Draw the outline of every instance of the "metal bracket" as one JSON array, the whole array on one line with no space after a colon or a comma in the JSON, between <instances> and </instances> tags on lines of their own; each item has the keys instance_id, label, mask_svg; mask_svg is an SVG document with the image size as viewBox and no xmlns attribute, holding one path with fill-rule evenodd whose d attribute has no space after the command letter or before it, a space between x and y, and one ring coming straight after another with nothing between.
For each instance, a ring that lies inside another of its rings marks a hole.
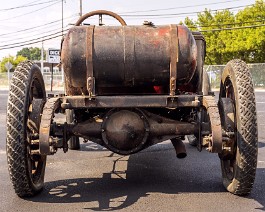
<instances>
[{"instance_id":1,"label":"metal bracket","mask_svg":"<svg viewBox=\"0 0 265 212\"><path fill-rule=\"evenodd\" d=\"M95 78L93 77L88 77L87 80L87 85L88 95L90 99L93 95L94 97L95 91Z\"/></svg>"},{"instance_id":2,"label":"metal bracket","mask_svg":"<svg viewBox=\"0 0 265 212\"><path fill-rule=\"evenodd\" d=\"M170 47L171 54L170 63L170 87L170 95L173 96L175 95L176 86L177 76L177 72L178 54L178 48L179 50L178 41L178 29L177 25L170 25L170 32L171 36Z\"/></svg>"},{"instance_id":3,"label":"metal bracket","mask_svg":"<svg viewBox=\"0 0 265 212\"><path fill-rule=\"evenodd\" d=\"M95 80L93 74L93 45L94 27L96 26L88 26L86 32L86 59L87 77L87 88L89 96L91 97L95 95Z\"/></svg>"},{"instance_id":4,"label":"metal bracket","mask_svg":"<svg viewBox=\"0 0 265 212\"><path fill-rule=\"evenodd\" d=\"M209 148L208 146L207 150L214 153L221 153L222 151L222 132L221 121L217 104L214 98L214 96L203 96L203 105L206 109L210 119L211 128L212 134L207 140L210 142L208 142Z\"/></svg>"},{"instance_id":5,"label":"metal bracket","mask_svg":"<svg viewBox=\"0 0 265 212\"><path fill-rule=\"evenodd\" d=\"M220 114L222 126L223 144L223 150L221 154L219 154L219 157L223 160L228 160L233 158L234 156L234 152L236 147L235 144L235 110L234 105L232 99L228 98L220 98L218 103Z\"/></svg>"}]
</instances>

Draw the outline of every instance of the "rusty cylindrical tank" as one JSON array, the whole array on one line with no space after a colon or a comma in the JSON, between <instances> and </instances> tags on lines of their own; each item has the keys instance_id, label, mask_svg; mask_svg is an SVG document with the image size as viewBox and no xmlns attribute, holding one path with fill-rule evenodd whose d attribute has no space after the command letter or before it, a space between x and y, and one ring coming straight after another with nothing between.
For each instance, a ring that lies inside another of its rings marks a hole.
<instances>
[{"instance_id":1,"label":"rusty cylindrical tank","mask_svg":"<svg viewBox=\"0 0 265 212\"><path fill-rule=\"evenodd\" d=\"M170 81L170 69L172 61L172 52L176 49L173 57L177 57L176 85L188 83L194 74L196 66L197 50L196 44L194 38L188 28L182 25L146 26L75 26L70 29L62 44L62 48L61 57L66 79L66 87L82 89L76 89L75 94L79 94L80 90L86 90L87 86L87 79L92 76L95 84L96 94L103 94L99 91L104 88L122 90L128 88L139 88L151 86L162 86L166 87L168 92Z\"/></svg>"}]
</instances>

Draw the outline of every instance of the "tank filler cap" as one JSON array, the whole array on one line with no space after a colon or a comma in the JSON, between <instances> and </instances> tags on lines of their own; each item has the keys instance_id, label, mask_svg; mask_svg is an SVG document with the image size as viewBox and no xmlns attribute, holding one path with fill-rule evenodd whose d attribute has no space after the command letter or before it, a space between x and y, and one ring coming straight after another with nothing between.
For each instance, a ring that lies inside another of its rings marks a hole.
<instances>
[{"instance_id":1,"label":"tank filler cap","mask_svg":"<svg viewBox=\"0 0 265 212\"><path fill-rule=\"evenodd\" d=\"M144 21L143 24L145 26L154 26L154 23L150 21Z\"/></svg>"}]
</instances>

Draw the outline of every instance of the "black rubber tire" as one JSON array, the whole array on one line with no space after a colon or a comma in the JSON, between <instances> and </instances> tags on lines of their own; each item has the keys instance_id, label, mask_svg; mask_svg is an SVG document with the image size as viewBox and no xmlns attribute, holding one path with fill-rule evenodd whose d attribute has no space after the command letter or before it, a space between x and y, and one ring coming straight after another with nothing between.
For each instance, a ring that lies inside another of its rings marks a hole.
<instances>
[{"instance_id":1,"label":"black rubber tire","mask_svg":"<svg viewBox=\"0 0 265 212\"><path fill-rule=\"evenodd\" d=\"M226 189L230 192L237 195L246 195L250 193L254 183L257 164L258 146L257 117L256 113L255 94L251 75L245 62L236 59L229 62L226 66L222 74L220 90L220 98L230 98L233 102L235 110L234 115L235 146L233 154L233 159L225 160L221 160L221 164L223 183Z\"/></svg>"},{"instance_id":2,"label":"black rubber tire","mask_svg":"<svg viewBox=\"0 0 265 212\"><path fill-rule=\"evenodd\" d=\"M30 153L33 147L29 136L33 130L31 129L28 122L33 120L29 118L31 113L30 109L33 99L37 99L44 103L46 99L45 89L43 79L39 67L31 62L29 60L18 65L12 77L8 99L7 112L7 135L6 144L8 168L13 186L17 195L21 197L32 196L36 194L42 190L44 183L44 177L46 162L46 156L36 155L32 156ZM34 130L35 134L39 127L40 121L35 121L36 131ZM36 120L40 120L40 114L33 118ZM38 109L41 114L42 109Z\"/></svg>"},{"instance_id":3,"label":"black rubber tire","mask_svg":"<svg viewBox=\"0 0 265 212\"><path fill-rule=\"evenodd\" d=\"M80 148L80 144L79 137L75 136L73 136L69 139L68 144L68 148L71 150L79 150ZM66 112L66 121L67 123L71 123L74 122L74 111L72 110L67 109Z\"/></svg>"}]
</instances>

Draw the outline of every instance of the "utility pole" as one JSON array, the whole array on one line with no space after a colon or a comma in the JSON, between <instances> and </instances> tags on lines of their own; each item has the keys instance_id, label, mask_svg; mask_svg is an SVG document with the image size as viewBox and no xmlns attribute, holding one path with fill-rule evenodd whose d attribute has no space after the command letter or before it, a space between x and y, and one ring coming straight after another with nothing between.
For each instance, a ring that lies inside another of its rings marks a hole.
<instances>
[{"instance_id":1,"label":"utility pole","mask_svg":"<svg viewBox=\"0 0 265 212\"><path fill-rule=\"evenodd\" d=\"M82 0L80 0L80 13L79 14L81 18L82 15Z\"/></svg>"},{"instance_id":2,"label":"utility pole","mask_svg":"<svg viewBox=\"0 0 265 212\"><path fill-rule=\"evenodd\" d=\"M53 70L54 72L53 67L53 62L51 65L51 84L50 91L53 91Z\"/></svg>"},{"instance_id":3,"label":"utility pole","mask_svg":"<svg viewBox=\"0 0 265 212\"><path fill-rule=\"evenodd\" d=\"M63 12L64 12L63 9L63 1L65 0L62 0L62 24L61 29L62 27L61 31L62 29L61 34L62 32L62 38L63 36L63 30L64 26L63 17L64 19Z\"/></svg>"},{"instance_id":4,"label":"utility pole","mask_svg":"<svg viewBox=\"0 0 265 212\"><path fill-rule=\"evenodd\" d=\"M43 63L44 57L43 59L44 55L44 54L43 50L44 52L43 44L43 40L42 42L41 55L41 72L43 76L43 65L44 67Z\"/></svg>"}]
</instances>

